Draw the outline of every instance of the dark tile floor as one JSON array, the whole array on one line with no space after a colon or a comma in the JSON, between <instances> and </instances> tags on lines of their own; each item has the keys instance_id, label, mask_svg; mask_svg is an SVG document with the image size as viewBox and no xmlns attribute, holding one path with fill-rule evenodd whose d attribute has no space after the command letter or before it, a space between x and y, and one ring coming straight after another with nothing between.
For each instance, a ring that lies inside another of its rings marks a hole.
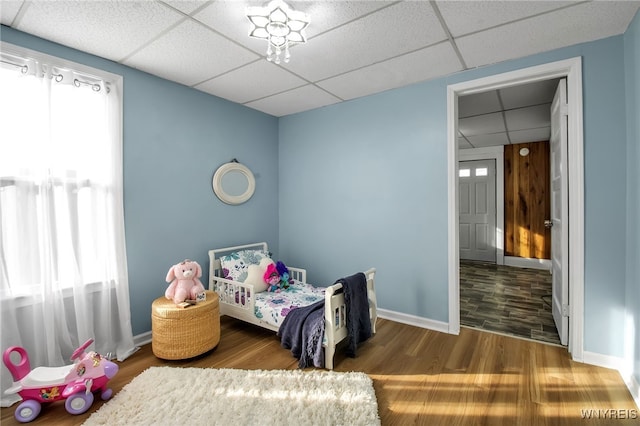
<instances>
[{"instance_id":1,"label":"dark tile floor","mask_svg":"<svg viewBox=\"0 0 640 426\"><path fill-rule=\"evenodd\" d=\"M551 309L551 274L547 271L512 267L483 262L460 260L460 320L462 326L496 332L559 345L560 341L553 319Z\"/></svg>"}]
</instances>

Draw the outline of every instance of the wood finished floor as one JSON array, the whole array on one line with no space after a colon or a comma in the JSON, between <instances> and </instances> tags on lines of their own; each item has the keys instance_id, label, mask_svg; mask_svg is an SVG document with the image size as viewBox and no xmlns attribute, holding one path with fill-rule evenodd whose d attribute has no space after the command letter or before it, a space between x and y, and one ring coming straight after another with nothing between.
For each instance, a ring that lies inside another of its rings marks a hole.
<instances>
[{"instance_id":1,"label":"wood finished floor","mask_svg":"<svg viewBox=\"0 0 640 426\"><path fill-rule=\"evenodd\" d=\"M552 315L551 306L551 276L548 271L505 266L484 262L460 260L460 323L464 326L526 338L553 344L560 345L560 341Z\"/></svg>"},{"instance_id":2,"label":"wood finished floor","mask_svg":"<svg viewBox=\"0 0 640 426\"><path fill-rule=\"evenodd\" d=\"M382 425L566 425L639 424L637 419L614 420L602 419L582 421L581 410L619 410L626 413L637 413L637 407L617 371L573 362L564 348L465 328L456 336L380 319L377 334L358 348L357 358L346 358L340 352L336 357L336 371L363 371L373 379ZM151 366L258 369L296 369L296 361L281 345L274 333L223 316L221 320L222 339L216 349L195 359L183 361L162 361L153 356L150 343L120 365L120 371L109 384L117 392L143 370ZM69 415L60 401L46 407L32 425L79 425L104 403L97 398L89 413L76 416ZM13 416L15 407L1 409L2 426L18 425ZM187 419L172 419L166 423L193 424Z\"/></svg>"}]
</instances>

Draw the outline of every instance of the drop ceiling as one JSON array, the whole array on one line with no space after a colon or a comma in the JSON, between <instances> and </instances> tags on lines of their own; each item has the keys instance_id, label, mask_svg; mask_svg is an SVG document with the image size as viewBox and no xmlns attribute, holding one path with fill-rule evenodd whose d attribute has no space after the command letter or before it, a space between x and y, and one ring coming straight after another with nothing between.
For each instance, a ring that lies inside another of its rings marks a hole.
<instances>
[{"instance_id":1,"label":"drop ceiling","mask_svg":"<svg viewBox=\"0 0 640 426\"><path fill-rule=\"evenodd\" d=\"M548 141L551 133L550 122L550 108L559 80L558 78L534 83L460 97L458 101L458 147L461 149L478 148L501 145Z\"/></svg>"},{"instance_id":2,"label":"drop ceiling","mask_svg":"<svg viewBox=\"0 0 640 426\"><path fill-rule=\"evenodd\" d=\"M249 25L245 8L265 4L257 1L192 1L152 0L100 1L0 0L0 23L21 31L108 59L278 117L318 108L474 68L624 33L640 6L640 1L289 1L290 6L309 14L311 23L306 32L309 42L291 48L291 63L276 65L265 60L266 42L248 37ZM551 88L508 89L471 96L460 104L460 147L476 147L535 139L548 133L548 116L543 113L550 99L538 99L543 92L547 95Z\"/></svg>"}]
</instances>

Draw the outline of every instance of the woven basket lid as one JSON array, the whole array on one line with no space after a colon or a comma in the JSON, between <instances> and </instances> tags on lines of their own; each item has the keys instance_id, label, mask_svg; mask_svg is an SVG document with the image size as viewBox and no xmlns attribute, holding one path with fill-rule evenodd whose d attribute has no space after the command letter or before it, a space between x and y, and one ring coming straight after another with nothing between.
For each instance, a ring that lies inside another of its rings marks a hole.
<instances>
[{"instance_id":1,"label":"woven basket lid","mask_svg":"<svg viewBox=\"0 0 640 426\"><path fill-rule=\"evenodd\" d=\"M152 305L152 314L158 317L169 319L180 319L180 320L198 317L204 314L208 311L217 308L219 304L219 300L217 294L212 291L206 291L206 300L184 308L179 307L171 300L161 297L155 300Z\"/></svg>"}]
</instances>

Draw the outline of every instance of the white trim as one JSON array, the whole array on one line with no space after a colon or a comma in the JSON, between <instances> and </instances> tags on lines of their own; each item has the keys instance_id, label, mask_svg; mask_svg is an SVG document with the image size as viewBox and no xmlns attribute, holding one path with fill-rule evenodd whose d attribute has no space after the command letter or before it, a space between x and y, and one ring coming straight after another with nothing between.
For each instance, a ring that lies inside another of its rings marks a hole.
<instances>
[{"instance_id":1,"label":"white trim","mask_svg":"<svg viewBox=\"0 0 640 426\"><path fill-rule=\"evenodd\" d=\"M152 341L152 331L150 331L134 336L134 343L136 346L140 346L151 343Z\"/></svg>"},{"instance_id":2,"label":"white trim","mask_svg":"<svg viewBox=\"0 0 640 426\"><path fill-rule=\"evenodd\" d=\"M504 250L504 146L498 146L459 150L458 155L458 162L463 161L467 161L491 159L495 159L496 183L496 233L495 237L496 245L496 265L503 265L505 261Z\"/></svg>"},{"instance_id":3,"label":"white trim","mask_svg":"<svg viewBox=\"0 0 640 426\"><path fill-rule=\"evenodd\" d=\"M451 85L447 86L447 99L448 213L449 325L450 332L459 332L460 325L459 304L458 201L458 183L457 168L458 160L457 137L457 96L477 93L539 81L567 77L568 98L569 102L568 142L569 198L570 211L569 216L570 231L569 240L570 251L568 268L572 316L570 317L569 344L568 348L574 360L583 361L584 343L584 187L583 136L582 67L581 57L569 59L527 68Z\"/></svg>"},{"instance_id":4,"label":"white trim","mask_svg":"<svg viewBox=\"0 0 640 426\"><path fill-rule=\"evenodd\" d=\"M620 374L636 404L640 408L640 385L633 375L633 372L629 365L627 360L621 357L606 355L588 351L583 351L583 362L595 366L617 370Z\"/></svg>"},{"instance_id":5,"label":"white trim","mask_svg":"<svg viewBox=\"0 0 640 426\"><path fill-rule=\"evenodd\" d=\"M636 377L631 374L628 379L625 380L625 382L632 396L635 401L637 406L640 407L640 383L634 378ZM623 381L625 378L623 375Z\"/></svg>"},{"instance_id":6,"label":"white trim","mask_svg":"<svg viewBox=\"0 0 640 426\"><path fill-rule=\"evenodd\" d=\"M504 256L504 265L509 266L521 268L526 268L546 270L551 271L551 260L549 259L525 258L512 256Z\"/></svg>"},{"instance_id":7,"label":"white trim","mask_svg":"<svg viewBox=\"0 0 640 426\"><path fill-rule=\"evenodd\" d=\"M447 323L413 315L377 308L378 318L381 318L404 324L415 326L431 330L445 333L449 333L449 328Z\"/></svg>"},{"instance_id":8,"label":"white trim","mask_svg":"<svg viewBox=\"0 0 640 426\"><path fill-rule=\"evenodd\" d=\"M459 93L450 84L447 88L447 159L448 209L448 273L449 279L448 312L448 333L458 335L460 332L460 315L459 282L459 204L458 190L459 186L458 167L457 131L458 105L457 98Z\"/></svg>"}]
</instances>

